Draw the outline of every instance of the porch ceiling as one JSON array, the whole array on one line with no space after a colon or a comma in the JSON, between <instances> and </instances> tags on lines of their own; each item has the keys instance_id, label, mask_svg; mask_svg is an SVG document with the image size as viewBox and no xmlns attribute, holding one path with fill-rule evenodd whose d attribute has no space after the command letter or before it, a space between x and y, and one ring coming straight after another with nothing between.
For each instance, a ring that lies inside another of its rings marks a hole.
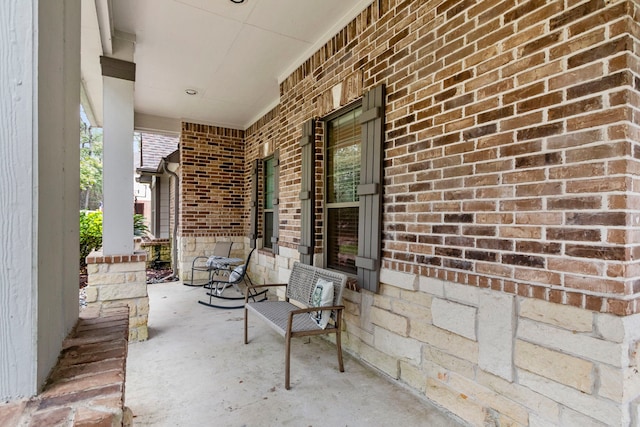
<instances>
[{"instance_id":1,"label":"porch ceiling","mask_svg":"<svg viewBox=\"0 0 640 427\"><path fill-rule=\"evenodd\" d=\"M99 55L108 54L110 38L119 32L134 34L136 39L134 59L136 64L135 103L136 121L143 118L166 130L183 120L244 129L278 103L280 82L316 50L367 6L372 0L245 0L243 4L235 4L228 0L98 0L83 2L82 45L82 71L85 109L90 106L94 124L102 125L102 88L99 61ZM196 89L197 95L186 95L185 89Z\"/></svg>"}]
</instances>

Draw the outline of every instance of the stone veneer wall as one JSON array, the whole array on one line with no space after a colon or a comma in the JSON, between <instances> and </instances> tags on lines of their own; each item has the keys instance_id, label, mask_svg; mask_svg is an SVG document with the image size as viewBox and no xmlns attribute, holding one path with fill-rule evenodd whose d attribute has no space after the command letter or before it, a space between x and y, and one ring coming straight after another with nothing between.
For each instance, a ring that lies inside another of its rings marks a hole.
<instances>
[{"instance_id":1,"label":"stone veneer wall","mask_svg":"<svg viewBox=\"0 0 640 427\"><path fill-rule=\"evenodd\" d=\"M119 306L125 304L129 307L129 341L145 341L148 337L148 331L147 327L149 308L146 279L146 268L147 254L144 250L130 255L104 255L100 252L92 252L87 258L88 285L85 289L86 295L87 308L94 309L107 309L112 306Z\"/></svg>"},{"instance_id":2,"label":"stone veneer wall","mask_svg":"<svg viewBox=\"0 0 640 427\"><path fill-rule=\"evenodd\" d=\"M348 99L332 100L333 89L360 81L364 91L382 83L387 86L382 276L380 294L346 291L346 348L375 367L409 385L474 425L638 425L639 376L637 372L639 274L636 254L638 245L638 91L640 84L638 2L621 0L562 1L462 0L432 1L376 0L281 84L280 106L246 130L247 178L250 162L280 148L280 255L259 268L284 281L295 259L299 235L300 150L298 144L304 121L327 114L327 105L348 104ZM317 148L317 201L322 194L322 150ZM317 233L316 261L321 261L322 233ZM322 230L322 205L318 202L316 229ZM317 134L316 145L322 147L322 136Z\"/></svg>"}]
</instances>

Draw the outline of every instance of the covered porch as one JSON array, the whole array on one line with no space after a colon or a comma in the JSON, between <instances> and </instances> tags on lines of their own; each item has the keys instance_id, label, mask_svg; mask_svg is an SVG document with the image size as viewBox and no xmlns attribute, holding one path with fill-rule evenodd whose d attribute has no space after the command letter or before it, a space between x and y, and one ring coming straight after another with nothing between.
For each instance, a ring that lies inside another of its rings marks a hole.
<instances>
[{"instance_id":1,"label":"covered porch","mask_svg":"<svg viewBox=\"0 0 640 427\"><path fill-rule=\"evenodd\" d=\"M405 387L392 383L390 378L378 373L352 355L345 355L345 373L338 372L334 345L322 339L296 339L292 346L292 389L284 389L284 340L262 322L252 319L249 332L250 344L244 345L242 337L242 310L214 310L196 303L204 294L204 289L185 287L179 282L150 285L149 341L130 344L127 363L126 404L134 415L134 425L165 426L179 425L184 426L208 425L231 426L386 426L390 425L451 427L467 425Z\"/></svg>"},{"instance_id":2,"label":"covered porch","mask_svg":"<svg viewBox=\"0 0 640 427\"><path fill-rule=\"evenodd\" d=\"M105 235L102 258L122 294L142 294L140 331L129 337L146 339L147 286L138 279L144 268L131 238L133 168L131 142L134 129L179 135L179 164L170 170L176 215L172 225L173 265L184 280L194 257L208 254L217 241L232 241L232 254L240 258L257 249L248 270L257 283L285 282L295 261L347 272L350 277L344 319L345 349L354 356L334 381L348 383L356 358L473 425L572 426L628 426L640 424L640 192L638 186L640 171L640 4L634 0L517 1L509 0L330 0L281 0L276 14L267 0L59 1L29 0L0 11L0 19L12 37L0 37L3 71L0 75L1 180L0 233L0 399L25 399L39 392L77 318L77 121L80 97L105 128ZM251 349L273 350L262 333L246 348L231 335L239 314L208 311L194 302L189 310L162 311L165 301L203 291L185 288L156 304L163 322L189 322L198 339L226 341L215 349L180 357L188 370L196 359L208 365L189 378L200 388L216 370L216 353L234 350L248 361ZM278 357L249 365L251 375L230 374L228 396L254 395L244 403L288 398L277 382ZM249 416L240 400L203 388L204 397L189 399L184 408L220 406ZM179 330L171 323L151 324L151 340L131 348L154 348ZM314 383L304 373L305 363L293 364L294 391ZM253 369L263 363L270 388L247 386L264 371ZM89 9L94 37L80 37ZM308 360L305 350L323 342L303 346L298 361ZM139 413L152 418L153 408L140 408ZM138 376L131 388L147 384Z\"/></svg>"}]
</instances>

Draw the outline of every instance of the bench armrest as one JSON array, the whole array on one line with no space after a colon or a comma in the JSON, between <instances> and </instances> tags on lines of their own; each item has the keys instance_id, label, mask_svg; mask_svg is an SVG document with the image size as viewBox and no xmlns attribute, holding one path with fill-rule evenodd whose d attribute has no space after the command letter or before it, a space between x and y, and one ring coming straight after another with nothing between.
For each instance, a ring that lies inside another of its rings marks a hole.
<instances>
[{"instance_id":1,"label":"bench armrest","mask_svg":"<svg viewBox=\"0 0 640 427\"><path fill-rule=\"evenodd\" d=\"M344 310L345 306L342 305L338 306L331 306L311 307L303 308L294 310L288 313L291 318L295 315L300 314L312 312L322 310L322 311L329 310L333 311L334 310L339 312Z\"/></svg>"},{"instance_id":2,"label":"bench armrest","mask_svg":"<svg viewBox=\"0 0 640 427\"><path fill-rule=\"evenodd\" d=\"M286 335L290 335L292 330L293 324L293 319L295 315L303 314L308 313L315 311L322 310L327 310L336 311L336 328L341 328L341 322L342 312L345 308L345 306L341 305L339 306L333 306L311 307L303 308L291 311L288 318Z\"/></svg>"}]
</instances>

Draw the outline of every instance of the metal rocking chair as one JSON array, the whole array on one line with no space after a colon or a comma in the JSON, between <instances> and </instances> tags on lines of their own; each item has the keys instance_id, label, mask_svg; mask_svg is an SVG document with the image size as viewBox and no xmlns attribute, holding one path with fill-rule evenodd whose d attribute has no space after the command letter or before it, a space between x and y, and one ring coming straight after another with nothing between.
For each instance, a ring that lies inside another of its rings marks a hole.
<instances>
[{"instance_id":1,"label":"metal rocking chair","mask_svg":"<svg viewBox=\"0 0 640 427\"><path fill-rule=\"evenodd\" d=\"M211 257L229 257L231 250L232 242L216 242L214 247L212 256L197 256L192 262L191 275L191 279L190 283L184 282L184 286L194 286L192 287L201 286L211 283L212 279L221 272L221 264L208 262ZM194 273L197 271L208 273L208 278L206 282L198 284L194 283Z\"/></svg>"},{"instance_id":2,"label":"metal rocking chair","mask_svg":"<svg viewBox=\"0 0 640 427\"><path fill-rule=\"evenodd\" d=\"M244 303L245 297L238 285L243 281L246 285L253 286L247 271L250 260L255 249L254 247L249 254L244 264L238 266L233 269L226 280L220 280L212 279L205 287L208 291L209 301L198 300L199 303L210 307L228 309L239 309L244 307ZM249 298L253 302L258 302L267 300L267 290L258 291L250 289ZM232 305L214 304L213 298L229 301L242 301L241 305ZM238 296L228 296L223 294L229 287L237 292Z\"/></svg>"}]
</instances>

